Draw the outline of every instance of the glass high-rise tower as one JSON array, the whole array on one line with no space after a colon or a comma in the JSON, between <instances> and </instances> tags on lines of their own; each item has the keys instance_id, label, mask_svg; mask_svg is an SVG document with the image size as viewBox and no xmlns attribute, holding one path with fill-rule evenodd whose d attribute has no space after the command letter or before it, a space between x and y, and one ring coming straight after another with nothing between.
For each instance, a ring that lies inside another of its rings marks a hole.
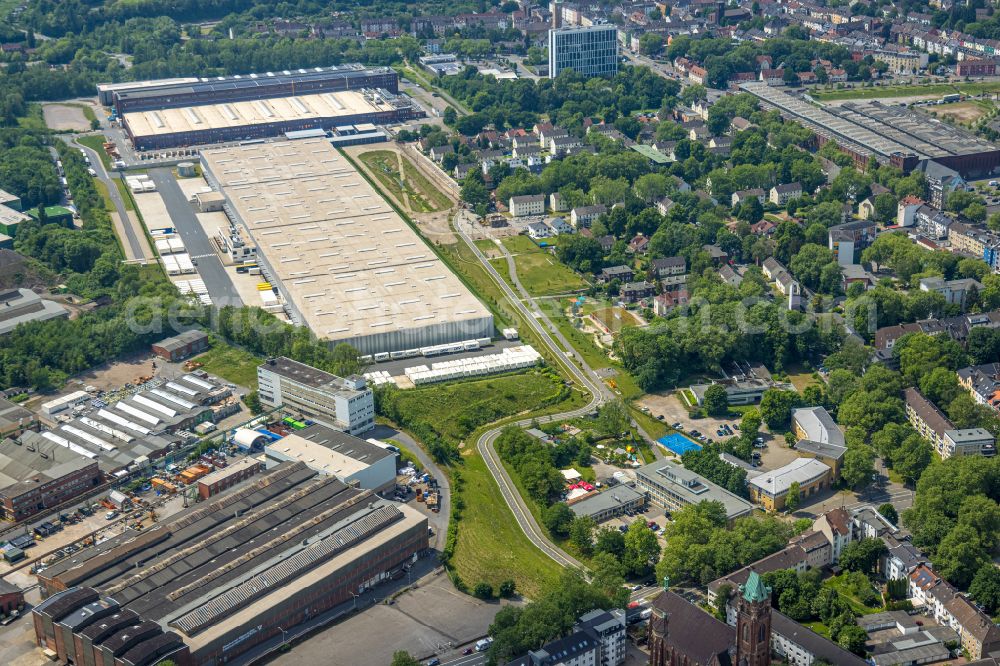
<instances>
[{"instance_id":1,"label":"glass high-rise tower","mask_svg":"<svg viewBox=\"0 0 1000 666\"><path fill-rule=\"evenodd\" d=\"M549 76L554 79L563 69L572 69L585 77L604 76L613 76L618 72L619 59L617 29L614 25L596 25L585 27L570 27L549 29Z\"/></svg>"}]
</instances>

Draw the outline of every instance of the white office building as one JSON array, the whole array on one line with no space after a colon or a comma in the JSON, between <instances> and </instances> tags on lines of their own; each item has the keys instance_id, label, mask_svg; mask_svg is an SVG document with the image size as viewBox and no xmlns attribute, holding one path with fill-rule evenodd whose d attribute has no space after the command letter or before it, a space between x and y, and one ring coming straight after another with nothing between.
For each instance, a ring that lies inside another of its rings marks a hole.
<instances>
[{"instance_id":1,"label":"white office building","mask_svg":"<svg viewBox=\"0 0 1000 666\"><path fill-rule=\"evenodd\" d=\"M304 416L324 425L356 435L373 429L375 412L373 394L363 377L357 376L342 378L284 357L268 360L258 368L258 393L262 405L267 408L282 407L300 412Z\"/></svg>"},{"instance_id":2,"label":"white office building","mask_svg":"<svg viewBox=\"0 0 1000 666\"><path fill-rule=\"evenodd\" d=\"M564 69L572 69L585 77L606 76L613 76L618 73L619 59L617 28L613 25L595 25L586 27L568 27L549 30L549 76L554 79Z\"/></svg>"}]
</instances>

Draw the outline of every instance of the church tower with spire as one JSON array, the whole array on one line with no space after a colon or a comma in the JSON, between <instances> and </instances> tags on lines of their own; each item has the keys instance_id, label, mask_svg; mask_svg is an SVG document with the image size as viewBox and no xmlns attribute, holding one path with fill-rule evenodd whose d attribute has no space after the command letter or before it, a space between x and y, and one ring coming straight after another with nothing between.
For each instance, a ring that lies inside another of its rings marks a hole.
<instances>
[{"instance_id":1,"label":"church tower with spire","mask_svg":"<svg viewBox=\"0 0 1000 666\"><path fill-rule=\"evenodd\" d=\"M767 586L756 571L751 571L746 583L740 586L736 610L737 618L736 665L741 666L768 666L771 662L771 588Z\"/></svg>"}]
</instances>

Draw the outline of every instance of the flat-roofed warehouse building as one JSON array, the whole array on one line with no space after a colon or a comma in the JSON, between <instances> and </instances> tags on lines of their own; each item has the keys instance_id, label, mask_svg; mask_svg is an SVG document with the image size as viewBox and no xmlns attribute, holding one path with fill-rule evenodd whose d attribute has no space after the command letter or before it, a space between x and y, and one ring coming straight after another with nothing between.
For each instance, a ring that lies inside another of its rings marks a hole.
<instances>
[{"instance_id":1,"label":"flat-roofed warehouse building","mask_svg":"<svg viewBox=\"0 0 1000 666\"><path fill-rule=\"evenodd\" d=\"M397 454L388 448L366 440L317 424L291 434L266 446L264 452L267 467L273 467L282 463L300 461L322 474L331 475L350 485L357 483L360 488L379 492L394 489L396 480Z\"/></svg>"},{"instance_id":2,"label":"flat-roofed warehouse building","mask_svg":"<svg viewBox=\"0 0 1000 666\"><path fill-rule=\"evenodd\" d=\"M227 213L248 231L258 247L257 258L270 281L282 294L293 322L309 326L315 335L333 345L346 341L364 354L398 351L493 336L493 316L365 179L326 140L317 138L246 145L201 151L201 161L206 178L227 196Z\"/></svg>"},{"instance_id":3,"label":"flat-roofed warehouse building","mask_svg":"<svg viewBox=\"0 0 1000 666\"><path fill-rule=\"evenodd\" d=\"M987 176L1000 164L1000 146L968 132L906 108L874 102L847 102L839 105L819 107L798 96L793 96L760 82L741 83L740 88L758 98L764 107L778 110L784 119L797 122L815 133L821 145L832 140L860 164L872 159L910 171L922 160L931 160L955 170L965 178Z\"/></svg>"},{"instance_id":4,"label":"flat-roofed warehouse building","mask_svg":"<svg viewBox=\"0 0 1000 666\"><path fill-rule=\"evenodd\" d=\"M79 664L149 664L168 655L179 665L230 663L251 649L340 604L387 579L402 575L428 545L428 519L408 506L383 500L368 491L349 487L333 477L321 475L299 462L283 464L221 495L182 512L138 533L128 528L123 534L78 552L46 569L38 576L45 599L32 612L37 644L54 652L61 662Z\"/></svg>"},{"instance_id":5,"label":"flat-roofed warehouse building","mask_svg":"<svg viewBox=\"0 0 1000 666\"><path fill-rule=\"evenodd\" d=\"M164 108L176 108L223 102L244 101L368 88L382 88L398 94L398 74L389 67L369 68L357 63L335 66L241 75L199 78L185 78L123 84L110 84L112 88L109 92L113 106L119 115L135 111ZM99 84L98 89L100 93L108 84Z\"/></svg>"},{"instance_id":6,"label":"flat-roofed warehouse building","mask_svg":"<svg viewBox=\"0 0 1000 666\"><path fill-rule=\"evenodd\" d=\"M199 144L277 136L287 132L365 123L390 124L425 116L424 112L407 98L398 94L398 75L390 68L366 68L357 64L289 72L241 75L115 89L110 93L125 130L137 151Z\"/></svg>"}]
</instances>

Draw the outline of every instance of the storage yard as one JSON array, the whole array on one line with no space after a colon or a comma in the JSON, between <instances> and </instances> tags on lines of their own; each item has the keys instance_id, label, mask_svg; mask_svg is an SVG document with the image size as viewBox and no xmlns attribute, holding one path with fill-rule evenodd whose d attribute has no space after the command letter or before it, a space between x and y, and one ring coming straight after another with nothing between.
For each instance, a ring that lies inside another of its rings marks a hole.
<instances>
[{"instance_id":1,"label":"storage yard","mask_svg":"<svg viewBox=\"0 0 1000 666\"><path fill-rule=\"evenodd\" d=\"M488 337L493 333L492 314L485 308L377 192L325 139L303 139L202 151L202 166L207 180L225 193L229 209L258 245L258 259L266 279L280 291L294 321L308 325L317 336L333 343L348 342L367 355Z\"/></svg>"}]
</instances>

